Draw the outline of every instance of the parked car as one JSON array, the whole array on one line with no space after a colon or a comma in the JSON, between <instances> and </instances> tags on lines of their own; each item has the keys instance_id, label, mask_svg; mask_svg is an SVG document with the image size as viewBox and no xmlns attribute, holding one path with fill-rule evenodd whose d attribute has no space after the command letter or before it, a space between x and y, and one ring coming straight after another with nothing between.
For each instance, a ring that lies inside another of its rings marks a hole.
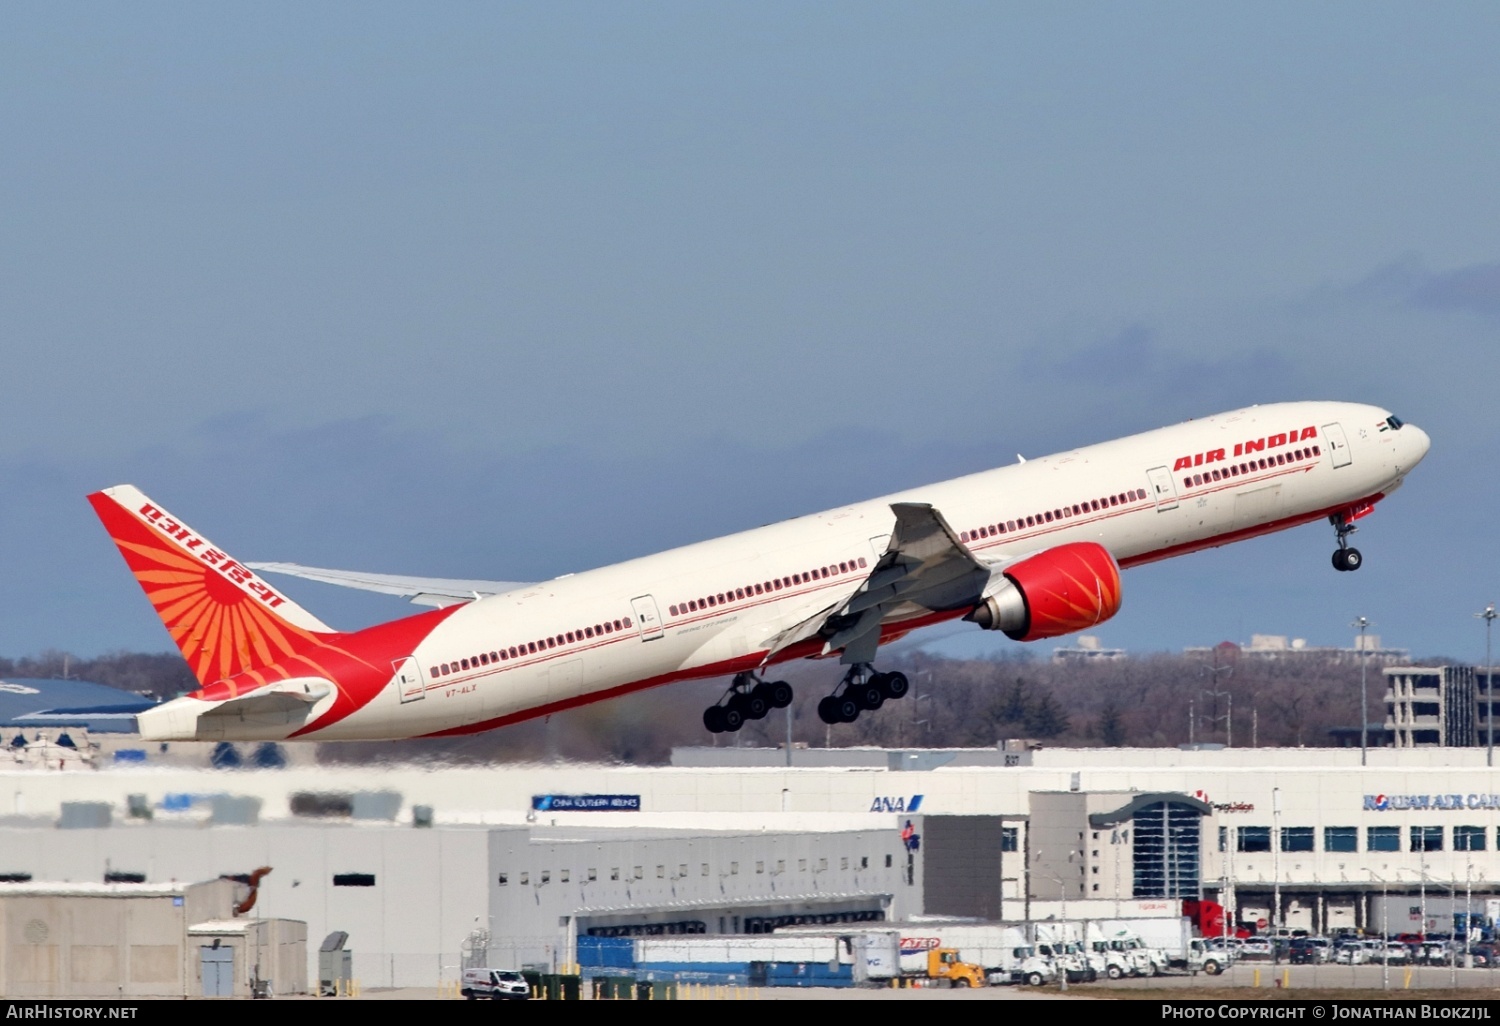
<instances>
[{"instance_id":1,"label":"parked car","mask_svg":"<svg viewBox=\"0 0 1500 1026\"><path fill-rule=\"evenodd\" d=\"M1288 960L1292 965L1315 964L1320 961L1318 949L1311 942L1311 938L1301 937L1292 939L1288 947Z\"/></svg>"},{"instance_id":2,"label":"parked car","mask_svg":"<svg viewBox=\"0 0 1500 1026\"><path fill-rule=\"evenodd\" d=\"M1272 943L1269 939L1261 938L1251 938L1244 941L1239 958L1248 961L1269 961L1273 955Z\"/></svg>"},{"instance_id":3,"label":"parked car","mask_svg":"<svg viewBox=\"0 0 1500 1026\"><path fill-rule=\"evenodd\" d=\"M478 998L524 1000L530 997L530 988L525 978L519 971L484 968L463 970L461 985L461 995L470 1001Z\"/></svg>"}]
</instances>

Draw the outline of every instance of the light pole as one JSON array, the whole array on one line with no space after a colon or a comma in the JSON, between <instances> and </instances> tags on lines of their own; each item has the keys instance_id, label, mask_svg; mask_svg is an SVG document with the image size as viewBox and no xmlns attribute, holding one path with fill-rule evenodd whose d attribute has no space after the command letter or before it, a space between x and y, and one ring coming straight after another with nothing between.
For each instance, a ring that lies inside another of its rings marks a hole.
<instances>
[{"instance_id":1,"label":"light pole","mask_svg":"<svg viewBox=\"0 0 1500 1026\"><path fill-rule=\"evenodd\" d=\"M1280 883L1280 852L1281 848L1280 817L1281 809L1280 788L1276 786L1273 790L1272 812L1273 816L1273 889L1272 929L1273 960L1279 965L1280 945L1276 942L1279 940L1282 915Z\"/></svg>"},{"instance_id":2,"label":"light pole","mask_svg":"<svg viewBox=\"0 0 1500 1026\"><path fill-rule=\"evenodd\" d=\"M1226 690L1215 690L1203 689L1201 694L1215 698L1214 713L1209 716L1211 724L1216 725L1220 718L1217 714L1217 698L1224 697L1227 703L1227 710L1224 719L1226 726L1226 737L1225 748L1232 748L1232 693Z\"/></svg>"},{"instance_id":3,"label":"light pole","mask_svg":"<svg viewBox=\"0 0 1500 1026\"><path fill-rule=\"evenodd\" d=\"M1232 748L1232 695L1226 690L1218 689L1220 676L1232 676L1234 669L1233 665L1219 666L1219 648L1213 649L1213 662L1211 667L1199 667L1199 673L1210 676L1212 688L1203 690L1205 694L1215 697L1224 696L1228 703L1225 719L1226 729L1225 748ZM1215 702L1214 722L1217 722L1217 706Z\"/></svg>"},{"instance_id":4,"label":"light pole","mask_svg":"<svg viewBox=\"0 0 1500 1026\"><path fill-rule=\"evenodd\" d=\"M1372 870L1367 870L1373 878L1380 881L1382 885L1382 939L1381 943L1383 970L1382 975L1382 986L1384 990L1389 990L1389 945L1388 918L1388 892L1386 879Z\"/></svg>"},{"instance_id":5,"label":"light pole","mask_svg":"<svg viewBox=\"0 0 1500 1026\"><path fill-rule=\"evenodd\" d=\"M1492 602L1480 613L1473 615L1485 621L1486 629L1486 671L1485 675L1486 687L1487 754L1487 766L1494 766L1494 700L1491 655L1491 641L1492 625L1498 614Z\"/></svg>"},{"instance_id":6,"label":"light pole","mask_svg":"<svg viewBox=\"0 0 1500 1026\"><path fill-rule=\"evenodd\" d=\"M1368 698L1366 681L1368 656L1367 636L1366 632L1370 624L1366 617L1360 616L1350 624L1359 630L1361 667L1360 737L1361 741L1361 766L1367 765L1368 733Z\"/></svg>"}]
</instances>

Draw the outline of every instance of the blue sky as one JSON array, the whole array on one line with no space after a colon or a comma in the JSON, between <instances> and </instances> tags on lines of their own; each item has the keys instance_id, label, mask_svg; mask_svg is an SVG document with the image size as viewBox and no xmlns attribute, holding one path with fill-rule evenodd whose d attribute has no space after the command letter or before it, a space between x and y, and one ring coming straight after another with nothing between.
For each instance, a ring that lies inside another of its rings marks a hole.
<instances>
[{"instance_id":1,"label":"blue sky","mask_svg":"<svg viewBox=\"0 0 1500 1026\"><path fill-rule=\"evenodd\" d=\"M1413 652L1481 659L1484 635L1470 615L1496 597L1494 388L1500 312L1500 9L1490 4L922 4L846 3L10 5L0 11L0 396L0 654L165 648L168 640L82 499L93 488L130 480L239 556L400 573L523 580L565 573L920 483L1251 403L1321 397L1382 403L1430 431L1434 450L1405 488L1362 524L1363 571L1331 571L1332 532L1317 526L1128 573L1123 614L1099 632L1108 643L1148 651L1276 632L1344 644L1357 614ZM300 584L287 589L339 627L404 614L403 604ZM974 633L941 642L963 651L1003 651L1010 643Z\"/></svg>"}]
</instances>

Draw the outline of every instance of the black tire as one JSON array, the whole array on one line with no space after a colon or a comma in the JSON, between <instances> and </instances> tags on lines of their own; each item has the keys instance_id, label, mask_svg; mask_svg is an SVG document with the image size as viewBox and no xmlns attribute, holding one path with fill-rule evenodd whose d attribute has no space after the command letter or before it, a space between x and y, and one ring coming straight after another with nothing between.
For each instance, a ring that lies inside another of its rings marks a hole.
<instances>
[{"instance_id":1,"label":"black tire","mask_svg":"<svg viewBox=\"0 0 1500 1026\"><path fill-rule=\"evenodd\" d=\"M856 722L861 710L855 700L847 694L833 699L840 717L839 722L846 723Z\"/></svg>"},{"instance_id":2,"label":"black tire","mask_svg":"<svg viewBox=\"0 0 1500 1026\"><path fill-rule=\"evenodd\" d=\"M957 988L969 988L970 984L969 980L965 978L958 978L953 980L952 985Z\"/></svg>"},{"instance_id":3,"label":"black tire","mask_svg":"<svg viewBox=\"0 0 1500 1026\"><path fill-rule=\"evenodd\" d=\"M817 708L819 718L826 724L832 725L842 722L840 709L835 698L831 696L827 696L819 701Z\"/></svg>"},{"instance_id":4,"label":"black tire","mask_svg":"<svg viewBox=\"0 0 1500 1026\"><path fill-rule=\"evenodd\" d=\"M856 703L860 710L872 711L878 709L885 701L885 695L879 686L871 682L850 688L846 693Z\"/></svg>"},{"instance_id":5,"label":"black tire","mask_svg":"<svg viewBox=\"0 0 1500 1026\"><path fill-rule=\"evenodd\" d=\"M475 1000L475 995L472 990L466 989L460 992L465 1000Z\"/></svg>"},{"instance_id":6,"label":"black tire","mask_svg":"<svg viewBox=\"0 0 1500 1026\"><path fill-rule=\"evenodd\" d=\"M1213 960L1209 960L1204 963L1203 968L1204 972L1212 977L1218 975L1223 971L1218 962Z\"/></svg>"},{"instance_id":7,"label":"black tire","mask_svg":"<svg viewBox=\"0 0 1500 1026\"><path fill-rule=\"evenodd\" d=\"M732 701L729 705L722 707L724 727L725 732L737 732L744 725L745 717L743 710Z\"/></svg>"},{"instance_id":8,"label":"black tire","mask_svg":"<svg viewBox=\"0 0 1500 1026\"><path fill-rule=\"evenodd\" d=\"M726 730L723 707L715 705L708 708L704 711L703 718L705 729L714 734L722 733Z\"/></svg>"},{"instance_id":9,"label":"black tire","mask_svg":"<svg viewBox=\"0 0 1500 1026\"><path fill-rule=\"evenodd\" d=\"M764 685L758 685L747 694L739 696L741 711L747 720L761 720L770 712L771 706L763 689Z\"/></svg>"},{"instance_id":10,"label":"black tire","mask_svg":"<svg viewBox=\"0 0 1500 1026\"><path fill-rule=\"evenodd\" d=\"M1362 565L1362 555L1358 549L1352 548L1344 550L1344 569L1348 571L1357 571Z\"/></svg>"},{"instance_id":11,"label":"black tire","mask_svg":"<svg viewBox=\"0 0 1500 1026\"><path fill-rule=\"evenodd\" d=\"M1117 965L1109 965L1106 970L1106 974L1110 980L1118 980L1122 978L1124 974L1123 970Z\"/></svg>"},{"instance_id":12,"label":"black tire","mask_svg":"<svg viewBox=\"0 0 1500 1026\"><path fill-rule=\"evenodd\" d=\"M887 699L892 700L900 699L908 693L910 685L908 679L903 673L897 672L879 675L881 679L880 685Z\"/></svg>"},{"instance_id":13,"label":"black tire","mask_svg":"<svg viewBox=\"0 0 1500 1026\"><path fill-rule=\"evenodd\" d=\"M1332 555L1332 564L1335 569L1341 572L1348 570L1345 564L1345 557L1348 550L1342 549L1334 551Z\"/></svg>"},{"instance_id":14,"label":"black tire","mask_svg":"<svg viewBox=\"0 0 1500 1026\"><path fill-rule=\"evenodd\" d=\"M1041 986L1045 983L1043 976L1038 972L1031 972L1026 978L1026 983L1034 987Z\"/></svg>"},{"instance_id":15,"label":"black tire","mask_svg":"<svg viewBox=\"0 0 1500 1026\"><path fill-rule=\"evenodd\" d=\"M785 708L790 705L794 697L793 689L787 681L775 681L763 685L767 690L768 701L773 708L780 709Z\"/></svg>"}]
</instances>

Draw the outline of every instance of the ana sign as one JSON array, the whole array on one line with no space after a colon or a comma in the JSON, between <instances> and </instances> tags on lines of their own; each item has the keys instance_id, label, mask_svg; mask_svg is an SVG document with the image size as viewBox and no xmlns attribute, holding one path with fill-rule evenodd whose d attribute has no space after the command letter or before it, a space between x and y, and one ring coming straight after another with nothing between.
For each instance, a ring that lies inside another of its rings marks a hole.
<instances>
[{"instance_id":1,"label":"ana sign","mask_svg":"<svg viewBox=\"0 0 1500 1026\"><path fill-rule=\"evenodd\" d=\"M879 796L874 798L871 806L868 811L874 813L914 813L918 811L922 803L924 795L920 794L915 794L908 799L903 796Z\"/></svg>"}]
</instances>

